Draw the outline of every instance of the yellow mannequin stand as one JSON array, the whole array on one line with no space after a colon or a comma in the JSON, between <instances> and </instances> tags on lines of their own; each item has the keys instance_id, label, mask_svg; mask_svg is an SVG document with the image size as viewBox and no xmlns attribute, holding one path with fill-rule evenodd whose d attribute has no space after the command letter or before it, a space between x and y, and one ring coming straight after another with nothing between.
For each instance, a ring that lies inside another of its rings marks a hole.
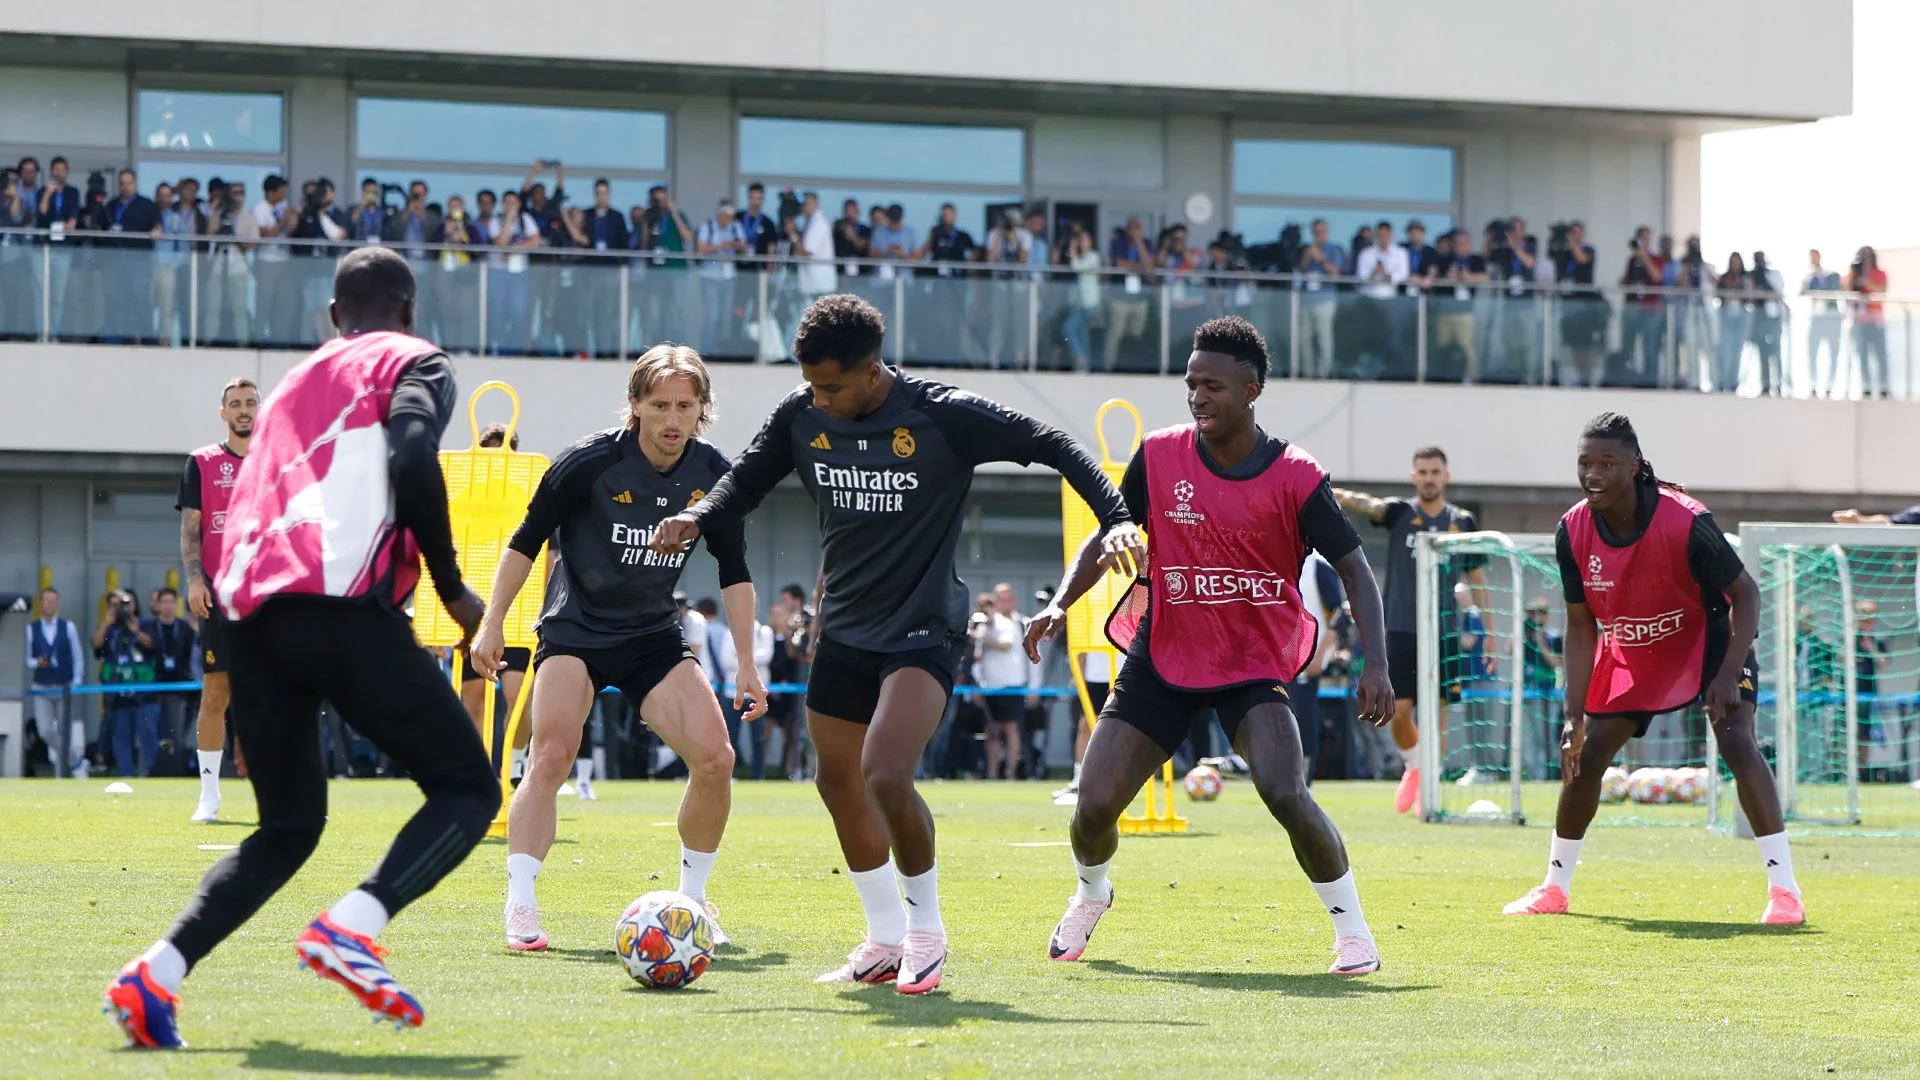
<instances>
[{"instance_id":1,"label":"yellow mannequin stand","mask_svg":"<svg viewBox=\"0 0 1920 1080\"><path fill-rule=\"evenodd\" d=\"M1109 613L1132 586L1132 580L1117 571L1103 576L1077 605L1068 612L1066 632L1072 675L1084 713L1092 724L1097 718L1084 676L1083 657L1092 654L1106 654L1110 672L1118 673L1121 656L1104 634ZM1164 764L1158 781L1150 779L1143 789L1144 809L1140 815L1124 812L1118 824L1122 834L1179 833L1188 830L1188 822L1175 809L1172 761ZM1062 483L1062 516L1065 557L1070 565L1087 537L1102 528L1097 515L1064 479ZM1134 419L1134 434L1128 445L1129 455L1140 443L1145 431L1139 412L1130 402L1115 398L1103 403L1095 417L1102 458L1102 470L1117 488L1125 472L1125 460L1116 461L1110 453L1104 424L1109 411L1123 410Z\"/></svg>"},{"instance_id":2,"label":"yellow mannequin stand","mask_svg":"<svg viewBox=\"0 0 1920 1080\"><path fill-rule=\"evenodd\" d=\"M520 401L510 385L495 380L478 387L469 400L469 421L475 443L465 451L442 451L439 457L446 483L453 540L463 577L478 591L492 581L502 555L549 463L545 456L511 450L520 412ZM534 629L546 591L547 560L536 555L526 582L510 610L504 628L505 647L532 648L538 644ZM436 600L429 576L424 574L417 596L430 598L416 603L415 632L421 644L431 647L459 648L464 633ZM501 447L480 447L476 408L479 398L495 389L508 395L513 409ZM503 744L511 747L525 715L534 679L529 671L510 709ZM511 752L501 752L502 808L487 830L490 836L506 836L508 798L511 794ZM497 681L484 681L482 739L491 758ZM451 670L455 691L459 692L463 656L456 656Z\"/></svg>"}]
</instances>

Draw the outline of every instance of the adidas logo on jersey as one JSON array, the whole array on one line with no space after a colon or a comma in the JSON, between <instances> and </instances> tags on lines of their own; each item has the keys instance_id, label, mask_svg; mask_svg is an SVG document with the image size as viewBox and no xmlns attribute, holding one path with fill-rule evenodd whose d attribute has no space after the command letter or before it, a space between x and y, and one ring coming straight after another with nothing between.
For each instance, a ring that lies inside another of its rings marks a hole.
<instances>
[{"instance_id":1,"label":"adidas logo on jersey","mask_svg":"<svg viewBox=\"0 0 1920 1080\"><path fill-rule=\"evenodd\" d=\"M626 504L632 504L634 500L630 490L624 490L611 498L617 503Z\"/></svg>"},{"instance_id":2,"label":"adidas logo on jersey","mask_svg":"<svg viewBox=\"0 0 1920 1080\"><path fill-rule=\"evenodd\" d=\"M808 444L813 448L820 450L832 450L827 434L823 432Z\"/></svg>"}]
</instances>

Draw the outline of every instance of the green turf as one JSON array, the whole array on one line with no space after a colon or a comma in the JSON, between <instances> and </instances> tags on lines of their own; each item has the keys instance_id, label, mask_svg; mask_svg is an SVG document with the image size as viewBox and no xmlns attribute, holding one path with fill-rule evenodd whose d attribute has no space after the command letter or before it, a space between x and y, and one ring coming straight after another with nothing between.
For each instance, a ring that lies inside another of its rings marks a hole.
<instances>
[{"instance_id":1,"label":"green turf","mask_svg":"<svg viewBox=\"0 0 1920 1080\"><path fill-rule=\"evenodd\" d=\"M132 796L105 796L101 781L0 783L0 1076L217 1075L243 1068L293 1074L450 1076L1074 1076L1883 1076L1920 1070L1920 840L1811 837L1795 849L1813 923L1797 933L1756 927L1765 885L1752 845L1690 829L1599 829L1590 838L1569 918L1502 919L1498 907L1537 881L1548 836L1544 829L1421 825L1388 813L1388 786L1327 783L1316 790L1347 836L1386 970L1362 980L1325 976L1331 930L1280 834L1243 783L1230 783L1220 803L1189 807L1194 834L1126 840L1114 870L1119 899L1082 963L1049 963L1044 944L1070 888L1065 818L1040 785L939 784L924 788L938 820L944 904L954 950L945 986L927 998L905 999L888 987L834 988L811 983L856 941L862 924L825 815L808 785L742 784L712 892L737 943L689 991L643 991L610 956L612 920L636 894L674 884L676 785L603 783L597 804L562 800L561 835L541 884L552 953L514 955L500 941L504 846L494 840L387 932L395 974L424 1001L428 1026L400 1036L374 1026L344 992L296 969L289 942L303 921L358 880L417 797L409 785L375 780L334 784L331 828L307 870L188 979L181 1018L189 1053L126 1052L97 1007L109 975L166 927L216 853L198 845L238 843L246 825L188 826L192 782L137 781ZM243 785L228 782L227 814L244 823L252 807Z\"/></svg>"}]
</instances>

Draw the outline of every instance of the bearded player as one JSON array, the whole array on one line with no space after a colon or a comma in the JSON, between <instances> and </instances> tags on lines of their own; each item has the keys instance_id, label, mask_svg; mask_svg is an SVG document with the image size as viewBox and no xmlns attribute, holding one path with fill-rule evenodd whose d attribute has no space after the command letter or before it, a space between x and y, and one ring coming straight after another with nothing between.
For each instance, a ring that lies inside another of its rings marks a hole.
<instances>
[{"instance_id":1,"label":"bearded player","mask_svg":"<svg viewBox=\"0 0 1920 1080\"><path fill-rule=\"evenodd\" d=\"M1115 897L1108 873L1119 842L1117 823L1128 802L1187 738L1193 724L1216 713L1234 748L1248 761L1256 792L1288 834L1296 858L1334 922L1334 974L1363 975L1381 967L1341 838L1306 786L1301 738L1284 689L1314 657L1318 629L1296 586L1310 549L1333 563L1347 590L1368 656L1385 647L1380 596L1356 530L1335 500L1327 475L1306 451L1259 428L1253 414L1269 368L1266 343L1247 321L1231 316L1212 320L1197 329L1185 379L1192 423L1149 433L1128 464L1120 487L1130 515L1151 535L1147 572L1107 623L1109 636L1127 655L1088 744L1070 833L1079 885L1048 945L1051 959L1077 960ZM1026 638L1029 656L1066 621L1066 610L1105 573L1099 539L1083 544L1052 605L1033 617ZM1391 683L1378 665L1367 666L1355 692L1362 721L1385 724L1391 708Z\"/></svg>"},{"instance_id":2,"label":"bearded player","mask_svg":"<svg viewBox=\"0 0 1920 1080\"><path fill-rule=\"evenodd\" d=\"M222 390L220 415L229 433L224 440L194 450L186 460L174 508L181 513L181 551L187 579L189 608L199 621L203 676L196 731L201 792L191 822L215 823L221 803L219 779L226 734L226 714L229 703L227 621L213 601L207 568L220 565L229 502L250 442L259 405L259 393L254 381L239 376L229 381Z\"/></svg>"},{"instance_id":3,"label":"bearded player","mask_svg":"<svg viewBox=\"0 0 1920 1080\"><path fill-rule=\"evenodd\" d=\"M700 500L730 468L727 458L699 436L713 421L710 374L698 353L687 346L660 344L640 356L629 375L625 424L592 434L564 451L546 472L499 565L488 610L470 651L475 669L492 677L505 670L504 621L543 546L558 532L556 574L538 628L531 707L532 740L526 773L512 799L508 829L506 933L508 947L522 951L546 950L549 938L540 928L535 883L556 837L556 794L571 772L596 692L613 685L638 704L642 720L688 765L688 782L679 813L680 892L704 904L718 927L718 913L705 895L729 813L734 754L721 706L681 634L674 593L689 553L662 554L648 547L658 522ZM757 602L746 561L744 527L737 523L708 531L707 546L718 564L722 598L739 655L751 657ZM765 714L767 693L754 665L742 664L733 702L750 722Z\"/></svg>"},{"instance_id":4,"label":"bearded player","mask_svg":"<svg viewBox=\"0 0 1920 1080\"><path fill-rule=\"evenodd\" d=\"M1586 497L1562 516L1555 543L1568 615L1565 639L1566 713L1563 728L1563 780L1545 880L1503 910L1510 915L1563 914L1586 831L1597 809L1604 771L1629 740L1645 735L1654 716L1700 702L1709 714L1720 755L1735 777L1739 800L1753 828L1770 884L1762 924L1799 925L1806 920L1774 778L1755 737L1757 663L1751 651L1758 629L1760 592L1706 507L1677 486L1657 479L1626 416L1605 412L1586 425L1578 446L1577 474Z\"/></svg>"},{"instance_id":5,"label":"bearded player","mask_svg":"<svg viewBox=\"0 0 1920 1080\"><path fill-rule=\"evenodd\" d=\"M660 524L655 549L674 552L703 532L739 521L787 475L795 471L816 504L823 543L824 593L818 642L807 689L808 724L818 759L817 786L832 818L867 918L867 936L844 965L816 980L831 983L894 981L900 993L923 994L941 983L948 946L939 902L932 816L912 783L921 756L943 715L968 638L969 596L953 567L974 469L984 462L1043 463L1059 471L1101 517L1109 545L1134 551L1142 545L1119 496L1090 457L1064 432L947 385L902 373L879 360L885 326L879 311L858 296L839 294L816 299L800 320L793 347L807 383L784 399L731 471L697 506Z\"/></svg>"},{"instance_id":6,"label":"bearded player","mask_svg":"<svg viewBox=\"0 0 1920 1080\"><path fill-rule=\"evenodd\" d=\"M376 939L392 918L458 866L483 836L500 803L500 790L479 737L437 660L418 644L404 606L427 562L439 600L468 636L481 620L482 602L461 582L437 448L456 401L452 365L437 345L413 336L415 283L407 261L391 249L367 246L340 259L330 312L341 333L287 373L260 417L249 454L231 495L222 562L210 566L217 602L230 619L232 723L247 752L260 826L206 873L194 898L161 940L128 964L108 988L106 1008L135 1046L184 1047L176 1024L179 988L189 969L247 922L313 855L328 819L328 779L321 753L319 714L322 701L410 775L425 797L373 872L295 937L300 964L346 988L380 1020L416 1027L425 1019L419 1002L394 981Z\"/></svg>"}]
</instances>

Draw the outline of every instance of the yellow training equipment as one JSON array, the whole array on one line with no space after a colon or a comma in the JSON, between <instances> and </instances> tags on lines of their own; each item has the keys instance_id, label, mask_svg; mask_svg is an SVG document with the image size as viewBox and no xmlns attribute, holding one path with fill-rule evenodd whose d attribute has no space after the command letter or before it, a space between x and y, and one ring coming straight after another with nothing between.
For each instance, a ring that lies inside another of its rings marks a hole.
<instances>
[{"instance_id":1,"label":"yellow training equipment","mask_svg":"<svg viewBox=\"0 0 1920 1080\"><path fill-rule=\"evenodd\" d=\"M1105 635L1105 620L1133 583L1117 571L1103 576L1067 614L1066 636L1072 674L1084 712L1091 724L1096 717L1084 675L1083 658L1090 654L1104 654L1109 660L1109 672L1118 674L1120 655ZM1175 809L1172 761L1164 764L1158 785L1151 779L1143 789L1145 804L1143 814L1123 813L1118 825L1122 834L1187 832L1188 823ZM1062 484L1062 517L1065 558L1070 567L1085 540L1101 528L1099 519L1090 506L1063 479ZM1139 413L1131 403L1118 398L1105 401L1096 414L1096 429L1102 456L1102 468L1110 482L1118 487L1125 472L1125 461L1116 461L1109 449L1104 423L1108 412L1122 409L1134 420L1134 433L1128 445L1129 452L1141 443L1145 428Z\"/></svg>"},{"instance_id":2,"label":"yellow training equipment","mask_svg":"<svg viewBox=\"0 0 1920 1080\"><path fill-rule=\"evenodd\" d=\"M543 455L511 450L520 412L519 397L507 383L492 380L476 389L469 400L469 420L474 442L466 451L441 451L439 458L446 483L453 540L463 577L477 591L487 588L534 492L550 463ZM534 629L546 592L547 560L538 556L504 623L505 646L531 648L539 644ZM425 568L416 596L415 633L424 646L458 648L464 634L440 603ZM478 400L492 389L505 393L512 402L512 413L500 448L480 447L476 408ZM509 712L504 746L511 746L525 713L534 680L529 671ZM483 717L494 717L497 681L484 680ZM501 781L503 796L511 796L511 753L501 752ZM489 829L489 835L505 836L507 799L503 798L502 809ZM483 741L492 755L493 723L482 724ZM461 657L456 655L451 674L457 692L461 676Z\"/></svg>"}]
</instances>

